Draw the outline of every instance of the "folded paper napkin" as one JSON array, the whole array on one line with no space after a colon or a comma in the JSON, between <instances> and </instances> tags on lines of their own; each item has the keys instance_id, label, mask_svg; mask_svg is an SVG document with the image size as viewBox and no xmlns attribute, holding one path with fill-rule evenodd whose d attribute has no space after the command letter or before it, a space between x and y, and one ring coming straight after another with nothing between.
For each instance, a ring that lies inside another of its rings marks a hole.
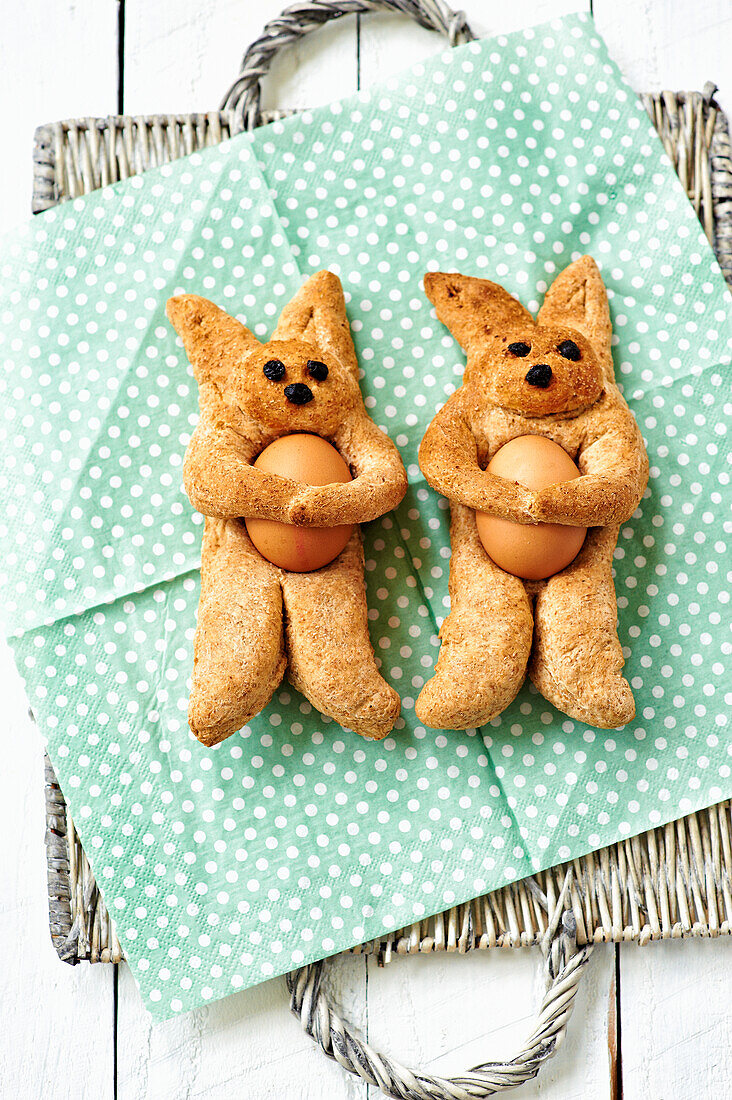
<instances>
[{"instance_id":1,"label":"folded paper napkin","mask_svg":"<svg viewBox=\"0 0 732 1100\"><path fill-rule=\"evenodd\" d=\"M0 566L6 628L57 774L146 1004L157 1019L173 1015L732 795L727 717L729 589L725 580L728 525L723 525L729 356L728 297L717 263L642 107L620 76L588 18L577 17L447 51L381 86L266 128L46 212L5 240L1 251ZM417 469L417 444L438 407L459 383L464 355L435 317L419 285L425 269L440 267L495 279L536 309L553 275L582 252L595 256L608 286L615 329L617 374L648 442L652 480L634 520L622 529L616 556L620 629L639 716L619 732L593 730L555 711L528 685L505 713L481 730L439 733L419 726L412 704L437 655L437 630L448 605L448 511ZM403 718L383 743L368 743L315 712L295 690L283 685L266 711L215 750L196 743L185 723L203 518L193 513L181 486L181 461L197 415L196 389L181 346L163 315L167 296L186 291L208 296L263 335L305 276L326 266L340 274L345 289L370 411L401 449L412 484L399 510L364 529L372 640L386 676L403 697Z\"/></svg>"}]
</instances>

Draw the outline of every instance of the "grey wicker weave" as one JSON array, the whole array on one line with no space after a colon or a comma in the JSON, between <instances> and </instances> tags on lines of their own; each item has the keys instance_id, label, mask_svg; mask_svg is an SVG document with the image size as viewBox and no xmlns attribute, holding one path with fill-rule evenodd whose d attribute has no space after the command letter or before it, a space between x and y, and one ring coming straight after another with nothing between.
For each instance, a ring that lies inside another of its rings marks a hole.
<instances>
[{"instance_id":1,"label":"grey wicker weave","mask_svg":"<svg viewBox=\"0 0 732 1100\"><path fill-rule=\"evenodd\" d=\"M544 956L548 986L534 1032L516 1057L504 1063L480 1066L460 1078L446 1081L414 1073L370 1049L330 1005L322 978L326 963L315 963L288 976L292 1007L313 1039L345 1068L395 1097L437 1100L488 1096L533 1078L563 1038L579 979L595 943L732 934L732 802L726 802L529 878L352 949L357 953L375 953L383 963L396 954L540 945ZM451 12L441 0L315 0L294 5L271 23L244 56L241 72L217 113L75 119L38 127L35 137L33 207L34 212L169 161L290 112L260 112L260 81L278 50L332 18L379 9L396 9L446 36L452 44L474 37L462 13ZM732 284L732 163L727 122L714 100L715 85L708 84L702 92L645 94L641 97L711 242L728 281ZM47 856L51 936L60 958L67 962L120 962L123 952L49 762L46 757Z\"/></svg>"}]
</instances>

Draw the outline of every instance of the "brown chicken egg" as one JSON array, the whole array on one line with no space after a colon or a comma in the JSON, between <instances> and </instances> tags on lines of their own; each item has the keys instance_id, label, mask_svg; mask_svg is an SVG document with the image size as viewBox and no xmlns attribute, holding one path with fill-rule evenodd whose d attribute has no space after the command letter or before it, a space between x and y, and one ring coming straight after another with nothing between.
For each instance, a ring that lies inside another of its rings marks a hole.
<instances>
[{"instance_id":1,"label":"brown chicken egg","mask_svg":"<svg viewBox=\"0 0 732 1100\"><path fill-rule=\"evenodd\" d=\"M480 540L491 559L505 571L526 580L545 579L559 572L572 562L582 548L587 528L558 524L542 523L535 525L520 524L476 511L476 523ZM545 437L528 435L514 438L498 450L487 466L488 472L536 491L579 477L581 472L562 447Z\"/></svg>"},{"instance_id":2,"label":"brown chicken egg","mask_svg":"<svg viewBox=\"0 0 732 1100\"><path fill-rule=\"evenodd\" d=\"M304 527L265 519L247 518L245 522L250 538L260 554L275 565L292 572L308 572L321 568L334 560L346 545L353 531L353 524L324 528ZM350 482L352 478L347 464L335 448L322 438L311 434L299 433L278 438L261 452L253 465L265 472L306 484L319 486L329 484Z\"/></svg>"}]
</instances>

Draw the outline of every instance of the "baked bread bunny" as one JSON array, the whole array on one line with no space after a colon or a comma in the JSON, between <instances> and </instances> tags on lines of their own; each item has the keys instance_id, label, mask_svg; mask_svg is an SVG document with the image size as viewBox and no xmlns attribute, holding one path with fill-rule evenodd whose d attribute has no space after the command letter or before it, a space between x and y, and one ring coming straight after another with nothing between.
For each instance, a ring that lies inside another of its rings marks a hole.
<instances>
[{"instance_id":1,"label":"baked bread bunny","mask_svg":"<svg viewBox=\"0 0 732 1100\"><path fill-rule=\"evenodd\" d=\"M202 577L189 712L189 726L201 742L211 746L238 730L267 704L287 668L290 680L321 712L368 738L384 738L400 712L400 698L379 674L369 639L361 536L357 526L345 548L331 564L310 573L291 573L270 563L255 550L241 516L315 527L357 524L377 518L396 506L406 493L406 475L396 447L368 416L359 390L358 367L339 279L327 270L312 276L283 310L271 340L262 344L245 326L206 299L189 294L169 299L167 315L182 339L200 389L200 420L189 443L184 464L184 483L192 505L206 516L202 549ZM329 440L350 467L353 481L314 487L268 473L251 465L263 449L280 436L305 431Z\"/></svg>"},{"instance_id":2,"label":"baked bread bunny","mask_svg":"<svg viewBox=\"0 0 732 1100\"><path fill-rule=\"evenodd\" d=\"M468 354L463 383L435 416L421 443L418 462L429 484L451 500L450 612L440 630L441 646L434 677L426 683L416 703L417 716L429 727L462 729L483 724L499 714L515 698L527 671L538 689L556 708L583 722L602 728L617 728L632 719L636 710L630 687L621 674L624 662L617 634L617 608L611 569L619 528L636 510L648 480L648 461L639 428L615 384L611 351L611 324L605 287L593 258L584 255L559 274L548 291L536 319L502 287L487 280L437 272L425 275L425 291L441 319ZM544 581L524 581L500 569L486 553L477 533L474 509L521 524L545 522L589 527L583 547L571 565ZM484 470L500 446L522 435L546 436L562 447L577 464L581 477L535 492Z\"/></svg>"}]
</instances>

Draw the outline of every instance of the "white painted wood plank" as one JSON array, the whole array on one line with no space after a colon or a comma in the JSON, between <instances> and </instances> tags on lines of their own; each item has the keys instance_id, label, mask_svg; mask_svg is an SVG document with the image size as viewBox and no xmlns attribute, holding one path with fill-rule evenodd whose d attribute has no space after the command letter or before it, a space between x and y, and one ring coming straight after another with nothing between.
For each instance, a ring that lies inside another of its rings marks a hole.
<instances>
[{"instance_id":1,"label":"white painted wood plank","mask_svg":"<svg viewBox=\"0 0 732 1100\"><path fill-rule=\"evenodd\" d=\"M594 0L595 17L614 57L637 90L700 88L710 76L720 84L719 101L729 108L732 97L732 71L729 62L731 8L724 0L706 0L697 7L682 0L638 4L633 0ZM637 977L641 992L646 992L640 1009L629 997L627 981L622 988L624 1076L626 1095L641 1098L678 1096L678 1082L687 1078L668 1055L678 1036L685 1046L693 1040L680 1037L696 1035L693 1053L696 1064L713 1067L703 1072L693 1096L707 1098L723 1094L718 1082L729 1080L730 1059L718 1057L729 1046L729 1023L722 1029L699 1024L707 1015L706 967L729 970L729 944L667 945L677 950L693 949L683 968L687 978L684 991L686 1018L698 1025L686 1030L679 1011L664 1013L662 1052L654 1063L653 1087L645 1085L644 1049L657 1020L656 1004L664 1005L666 996L676 1000L678 960L670 951L657 952L646 973ZM434 34L410 27L408 21L382 16L361 20L361 82L364 86L421 59L438 49ZM532 1094L556 1097L606 1095L610 1085L604 1048L600 1083L587 1076L601 1061L581 1045L576 1019L582 1015L580 1006L566 1044L555 1063L545 1067ZM509 9L493 0L476 0L464 6L477 33L502 32L581 8L567 4L530 5L530 12L516 2ZM435 959L434 985L445 1005L461 1004L460 1022L476 1018L472 996L465 1005L455 977ZM390 1004L395 1020L388 1049L401 1058L407 1048L396 1044L405 1040L404 1017L394 1010L418 997L402 988ZM445 1031L426 1027L421 1045L411 1040L408 1049L421 1066L428 1052L450 1047ZM475 1059L505 1055L505 1049L484 1054L479 1032L467 1041ZM595 1046L603 1048L606 1028L596 1022L592 1030ZM381 1019L376 1009L374 984L369 985L369 1019ZM449 1064L445 1055L427 1068L458 1070L461 1064ZM504 992L510 1004L515 995L517 977L508 977ZM699 948L706 948L708 961L694 980ZM571 1083L557 1077L568 1063L576 1078ZM505 1032L514 1034L517 1024L509 1012ZM414 980L416 990L429 975L420 971ZM418 1028L423 1015L415 1010L411 1024ZM729 1005L730 988L728 983L722 1005ZM629 945L623 948L624 958L635 949ZM521 1092L522 1097L532 1096L531 1086ZM593 995L591 1010L596 1013L598 1006ZM630 1057L624 1056L631 1035ZM504 993L496 991L503 1009ZM392 971L387 980L397 981ZM718 1029L725 1038L717 1040Z\"/></svg>"},{"instance_id":2,"label":"white painted wood plank","mask_svg":"<svg viewBox=\"0 0 732 1100\"><path fill-rule=\"evenodd\" d=\"M0 174L0 233L30 215L33 133L37 125L63 118L94 114L106 115L115 111L117 94L116 59L117 55L116 4L111 0L26 0L23 4L6 8L0 39L0 103L3 107L3 170Z\"/></svg>"},{"instance_id":3,"label":"white painted wood plank","mask_svg":"<svg viewBox=\"0 0 732 1100\"><path fill-rule=\"evenodd\" d=\"M259 36L266 22L279 14L286 5L284 0L259 0L255 3L243 3L239 0L168 0L151 5L144 0L127 0L125 42L125 111L129 113L182 112L215 109L239 71L242 56L249 44ZM306 37L275 60L272 70L263 83L263 106L302 108L321 104L356 91L356 21L347 17Z\"/></svg>"},{"instance_id":4,"label":"white painted wood plank","mask_svg":"<svg viewBox=\"0 0 732 1100\"><path fill-rule=\"evenodd\" d=\"M732 67L729 60L732 43L732 7L727 0L701 0L693 5L687 0L594 0L593 9L595 21L613 56L634 88L639 91L701 89L706 80L713 79L719 86L718 100L724 109L732 109ZM362 85L385 78L437 51L439 46L436 36L401 17L379 15L362 18L360 49ZM509 7L500 0L472 0L464 8L474 30L480 35L504 33L575 11L589 11L589 0L515 0Z\"/></svg>"},{"instance_id":5,"label":"white painted wood plank","mask_svg":"<svg viewBox=\"0 0 732 1100\"><path fill-rule=\"evenodd\" d=\"M118 1074L120 1100L139 1097L226 1096L320 1100L326 1093L349 1100L363 1100L366 1086L346 1079L339 1067L325 1059L290 1015L284 981L280 978L154 1028L142 1007L130 972L124 967L119 977ZM133 114L160 111L193 111L215 107L235 74L246 46L259 34L265 22L283 10L280 0L247 5L220 0L216 2L146 5L136 0L126 0L125 111ZM263 87L263 105L303 108L356 91L356 20L345 21L320 31L276 61ZM353 1006L354 1020L365 1024L365 959L356 957L339 963L337 975L344 1000Z\"/></svg>"},{"instance_id":6,"label":"white painted wood plank","mask_svg":"<svg viewBox=\"0 0 732 1100\"><path fill-rule=\"evenodd\" d=\"M538 951L526 949L504 950L495 949L462 955L442 953L419 957L398 957L381 970L369 962L368 1003L368 1037L371 1044L411 1068L443 1075L456 1075L481 1062L513 1058L533 1028L536 1009L543 992ZM611 1096L607 1040L609 998L615 958L611 945L597 947L577 995L576 1006L564 1044L535 1080L520 1088L521 1099L606 1100ZM379 1091L372 1087L368 1100L378 1100Z\"/></svg>"},{"instance_id":7,"label":"white painted wood plank","mask_svg":"<svg viewBox=\"0 0 732 1100\"><path fill-rule=\"evenodd\" d=\"M44 831L43 753L40 736L29 717L22 688L5 643L0 643L0 697L3 701L3 736L2 799L4 822L4 856L0 863L0 999L2 1010L2 1040L0 1044L0 1095L24 1098L72 1096L76 1099L111 1100L113 1087L113 974L110 967L82 965L72 967L59 961L51 943L48 920Z\"/></svg>"},{"instance_id":8,"label":"white painted wood plank","mask_svg":"<svg viewBox=\"0 0 732 1100\"><path fill-rule=\"evenodd\" d=\"M124 966L120 972L118 1035L118 1100L177 1100L198 1097L214 1100L322 1100L327 1096L344 1100L366 1100L366 1085L347 1074L318 1050L290 1013L284 979L278 978L181 1017L152 1027L144 1010L129 970ZM350 1019L364 1031L366 1026L366 964L364 956L339 959L333 974L337 998L347 1006Z\"/></svg>"},{"instance_id":9,"label":"white painted wood plank","mask_svg":"<svg viewBox=\"0 0 732 1100\"><path fill-rule=\"evenodd\" d=\"M707 80L714 80L719 86L718 102L728 113L732 108L732 5L726 0L641 0L594 0L594 16L598 29L604 37L613 57L621 67L632 86L638 91L673 90L701 90Z\"/></svg>"},{"instance_id":10,"label":"white painted wood plank","mask_svg":"<svg viewBox=\"0 0 732 1100\"><path fill-rule=\"evenodd\" d=\"M406 17L386 14L362 16L360 24L360 72L361 86L366 87L374 81L386 79L395 73L439 51L446 44L436 33L417 26ZM473 0L459 7L464 11L473 30L479 37L501 33L505 33L576 11L589 11L589 0L516 0L508 7L503 0Z\"/></svg>"},{"instance_id":11,"label":"white painted wood plank","mask_svg":"<svg viewBox=\"0 0 732 1100\"><path fill-rule=\"evenodd\" d=\"M724 937L712 940L664 941L641 947L635 944L623 944L620 950L621 1028L622 1069L625 1096L630 1100L676 1100L709 1100L730 1095L732 1069L732 939Z\"/></svg>"},{"instance_id":12,"label":"white painted wood plank","mask_svg":"<svg viewBox=\"0 0 732 1100\"><path fill-rule=\"evenodd\" d=\"M3 1008L3 1041L0 1045L0 1079L4 1095L36 1097L56 1095L102 1098L113 1096L113 974L109 968L82 965L73 968L59 961L51 944L48 923L44 833L43 756L40 737L27 716L27 705L7 647L0 645L0 694L4 703L4 758L2 784L6 852L12 852L14 858L0 862L0 1002ZM30 215L33 131L38 124L65 117L115 112L117 89L116 62L116 4L111 0L101 3L92 0L31 0L4 22L0 45L0 102L6 106L3 140L3 171L0 175L0 233Z\"/></svg>"}]
</instances>

